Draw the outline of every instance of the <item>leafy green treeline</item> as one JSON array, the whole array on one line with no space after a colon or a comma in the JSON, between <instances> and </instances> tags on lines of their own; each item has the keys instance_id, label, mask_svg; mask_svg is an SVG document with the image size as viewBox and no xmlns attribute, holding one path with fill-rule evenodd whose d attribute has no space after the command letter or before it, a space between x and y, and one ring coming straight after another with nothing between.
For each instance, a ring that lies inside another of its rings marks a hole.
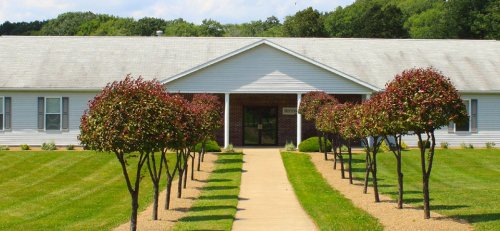
<instances>
[{"instance_id":1,"label":"leafy green treeline","mask_svg":"<svg viewBox=\"0 0 500 231\"><path fill-rule=\"evenodd\" d=\"M56 18L45 21L21 22L13 23L7 21L0 25L0 35L61 35L70 36L74 35L147 36L154 35L156 30L162 30L166 36L207 36L256 37L348 37L371 38L431 38L440 39L444 38L471 39L500 39L500 0L358 0L345 8L339 7L330 12L320 12L310 7L286 17L283 22L273 16L266 19L237 24L222 24L214 20L206 19L200 24L195 24L181 19L169 20L147 17L137 20L103 14L95 14L91 12L69 12L60 15Z\"/></svg>"}]
</instances>

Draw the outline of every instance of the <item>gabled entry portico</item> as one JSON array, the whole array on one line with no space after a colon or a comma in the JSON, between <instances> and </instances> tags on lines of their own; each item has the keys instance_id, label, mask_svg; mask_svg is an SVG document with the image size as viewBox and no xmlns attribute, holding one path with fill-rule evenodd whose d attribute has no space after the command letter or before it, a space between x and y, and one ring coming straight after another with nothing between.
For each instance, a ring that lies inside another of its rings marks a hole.
<instances>
[{"instance_id":1,"label":"gabled entry portico","mask_svg":"<svg viewBox=\"0 0 500 231\"><path fill-rule=\"evenodd\" d=\"M217 136L219 144L240 146L247 145L283 145L287 142L293 142L296 146L303 139L315 135L314 125L308 122L302 122L302 118L297 112L302 94L311 91L324 91L330 94L338 95L346 101L360 101L363 95L368 95L379 89L346 74L265 40L260 41L195 67L187 71L164 80L167 91L185 93L205 93L224 94L224 133Z\"/></svg>"}]
</instances>

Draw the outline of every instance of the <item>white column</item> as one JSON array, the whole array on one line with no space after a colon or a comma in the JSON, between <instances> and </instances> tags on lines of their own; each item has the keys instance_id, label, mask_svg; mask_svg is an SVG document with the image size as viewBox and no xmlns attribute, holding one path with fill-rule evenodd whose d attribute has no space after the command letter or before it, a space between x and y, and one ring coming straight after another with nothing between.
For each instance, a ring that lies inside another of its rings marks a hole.
<instances>
[{"instance_id":1,"label":"white column","mask_svg":"<svg viewBox=\"0 0 500 231\"><path fill-rule=\"evenodd\" d=\"M296 145L297 149L301 141L301 134L302 128L301 130L302 124L301 125L302 120L301 115L298 111L298 110L300 106L301 98L302 94L300 93L298 93L297 96L297 130L297 135L296 133L297 141Z\"/></svg>"},{"instance_id":2,"label":"white column","mask_svg":"<svg viewBox=\"0 0 500 231\"><path fill-rule=\"evenodd\" d=\"M363 100L364 101L369 100L371 96L371 94L365 94Z\"/></svg>"},{"instance_id":3,"label":"white column","mask_svg":"<svg viewBox=\"0 0 500 231\"><path fill-rule=\"evenodd\" d=\"M369 147L373 147L374 142L374 138L370 136L369 138L368 136L368 145ZM372 94L366 94L363 101L368 101L370 99L371 95Z\"/></svg>"},{"instance_id":4,"label":"white column","mask_svg":"<svg viewBox=\"0 0 500 231\"><path fill-rule=\"evenodd\" d=\"M230 103L230 95L229 93L225 93L225 97L224 114L224 148L228 146L229 144L229 126L230 126L229 122L229 118L230 110L229 111Z\"/></svg>"}]
</instances>

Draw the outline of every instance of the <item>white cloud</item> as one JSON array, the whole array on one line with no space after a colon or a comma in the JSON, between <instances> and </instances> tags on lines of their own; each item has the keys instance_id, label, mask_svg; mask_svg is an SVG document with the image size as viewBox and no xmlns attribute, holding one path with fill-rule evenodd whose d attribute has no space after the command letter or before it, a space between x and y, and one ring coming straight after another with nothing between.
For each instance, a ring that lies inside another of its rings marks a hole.
<instances>
[{"instance_id":1,"label":"white cloud","mask_svg":"<svg viewBox=\"0 0 500 231\"><path fill-rule=\"evenodd\" d=\"M261 19L274 15L282 20L285 16L293 14L297 11L304 9L310 6L321 11L329 11L334 10L337 6L350 4L355 0L311 0L307 1L301 0L217 0L144 0L140 1L136 0L0 0L0 21L26 21L47 19L56 17L58 14L70 11L92 11L96 13L104 13L126 17L140 18L145 16L169 19L182 18L199 24L204 18L210 18L225 23L238 23Z\"/></svg>"}]
</instances>

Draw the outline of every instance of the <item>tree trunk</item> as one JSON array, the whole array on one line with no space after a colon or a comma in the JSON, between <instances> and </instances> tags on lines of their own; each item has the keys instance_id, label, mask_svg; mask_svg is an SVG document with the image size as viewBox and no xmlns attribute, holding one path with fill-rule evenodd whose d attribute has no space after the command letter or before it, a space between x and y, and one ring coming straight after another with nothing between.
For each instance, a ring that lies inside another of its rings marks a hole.
<instances>
[{"instance_id":1,"label":"tree trunk","mask_svg":"<svg viewBox=\"0 0 500 231\"><path fill-rule=\"evenodd\" d=\"M201 147L201 152L199 154L198 162L197 171L200 171L200 159L201 161L202 162L203 162L205 153L205 149L206 143L207 142L203 141Z\"/></svg>"},{"instance_id":2,"label":"tree trunk","mask_svg":"<svg viewBox=\"0 0 500 231\"><path fill-rule=\"evenodd\" d=\"M374 192L375 202L380 202L378 189L377 174L377 167L376 158L376 154L374 151L373 156L372 163L371 165L372 177Z\"/></svg>"},{"instance_id":3,"label":"tree trunk","mask_svg":"<svg viewBox=\"0 0 500 231\"><path fill-rule=\"evenodd\" d=\"M349 180L350 184L353 184L352 169L352 150L350 140L348 144L348 145L349 163Z\"/></svg>"},{"instance_id":4,"label":"tree trunk","mask_svg":"<svg viewBox=\"0 0 500 231\"><path fill-rule=\"evenodd\" d=\"M423 179L423 187L424 205L424 217L425 219L429 219L430 217L430 206L429 199L430 201L429 190L429 178L426 176L424 176Z\"/></svg>"},{"instance_id":5,"label":"tree trunk","mask_svg":"<svg viewBox=\"0 0 500 231\"><path fill-rule=\"evenodd\" d=\"M179 171L178 187L178 191L177 198L181 198L182 192L182 183L184 172L184 170L179 168L178 172Z\"/></svg>"},{"instance_id":6,"label":"tree trunk","mask_svg":"<svg viewBox=\"0 0 500 231\"><path fill-rule=\"evenodd\" d=\"M424 218L429 220L430 216L430 206L429 199L430 201L429 190L429 185L430 169L428 170L427 168L426 159L426 145L422 142L422 138L420 133L417 133L418 138L421 145L420 146L421 167L422 171L423 194L424 200ZM429 168L431 168L432 167L431 163L432 159L432 155L429 158ZM426 142L429 142L428 133ZM430 145L435 145L434 143ZM432 154L432 149L431 152L430 154Z\"/></svg>"},{"instance_id":7,"label":"tree trunk","mask_svg":"<svg viewBox=\"0 0 500 231\"><path fill-rule=\"evenodd\" d=\"M158 206L159 192L159 188L158 184L154 183L153 182L154 186L154 200L153 205L152 220L157 220L158 218Z\"/></svg>"},{"instance_id":8,"label":"tree trunk","mask_svg":"<svg viewBox=\"0 0 500 231\"><path fill-rule=\"evenodd\" d=\"M206 147L206 142L203 142L202 145L202 149L201 162L204 162L204 159Z\"/></svg>"},{"instance_id":9,"label":"tree trunk","mask_svg":"<svg viewBox=\"0 0 500 231\"><path fill-rule=\"evenodd\" d=\"M172 179L168 179L166 189L166 197L165 208L167 211L170 207L171 190L173 178L173 176Z\"/></svg>"},{"instance_id":10,"label":"tree trunk","mask_svg":"<svg viewBox=\"0 0 500 231\"><path fill-rule=\"evenodd\" d=\"M194 180L194 170L195 158L196 152L193 152L193 155L191 159L191 180Z\"/></svg>"},{"instance_id":11,"label":"tree trunk","mask_svg":"<svg viewBox=\"0 0 500 231\"><path fill-rule=\"evenodd\" d=\"M324 149L323 147L324 151L324 157L326 161L328 157L327 158L328 153L327 144L328 138L327 140L327 136L324 132L323 136L324 135L323 139Z\"/></svg>"},{"instance_id":12,"label":"tree trunk","mask_svg":"<svg viewBox=\"0 0 500 231\"><path fill-rule=\"evenodd\" d=\"M397 159L397 166L398 184L398 208L401 209L403 208L403 181L402 164L401 155L399 154L400 155L396 157Z\"/></svg>"},{"instance_id":13,"label":"tree trunk","mask_svg":"<svg viewBox=\"0 0 500 231\"><path fill-rule=\"evenodd\" d=\"M319 148L319 152L323 152L322 145L322 137L321 133L318 133L318 140ZM327 160L327 156L325 154L324 159Z\"/></svg>"},{"instance_id":14,"label":"tree trunk","mask_svg":"<svg viewBox=\"0 0 500 231\"><path fill-rule=\"evenodd\" d=\"M367 152L365 160L365 171L364 188L363 193L366 194L367 192L368 182L369 178L369 174L371 170L371 165L370 156L368 152Z\"/></svg>"},{"instance_id":15,"label":"tree trunk","mask_svg":"<svg viewBox=\"0 0 500 231\"><path fill-rule=\"evenodd\" d=\"M341 178L344 179L345 179L345 174L344 163L342 153L341 146L339 149L339 158L341 170Z\"/></svg>"},{"instance_id":16,"label":"tree trunk","mask_svg":"<svg viewBox=\"0 0 500 231\"><path fill-rule=\"evenodd\" d=\"M137 223L138 205L138 191L135 191L135 192L131 194L132 200L131 204L132 206L131 218L130 225L130 230L132 231L136 231L137 229Z\"/></svg>"},{"instance_id":17,"label":"tree trunk","mask_svg":"<svg viewBox=\"0 0 500 231\"><path fill-rule=\"evenodd\" d=\"M187 186L187 182L188 172L188 167L189 167L187 163L189 159L186 159L186 163L184 167L184 176L180 178L182 179L182 178L184 179L183 186L184 190Z\"/></svg>"}]
</instances>

